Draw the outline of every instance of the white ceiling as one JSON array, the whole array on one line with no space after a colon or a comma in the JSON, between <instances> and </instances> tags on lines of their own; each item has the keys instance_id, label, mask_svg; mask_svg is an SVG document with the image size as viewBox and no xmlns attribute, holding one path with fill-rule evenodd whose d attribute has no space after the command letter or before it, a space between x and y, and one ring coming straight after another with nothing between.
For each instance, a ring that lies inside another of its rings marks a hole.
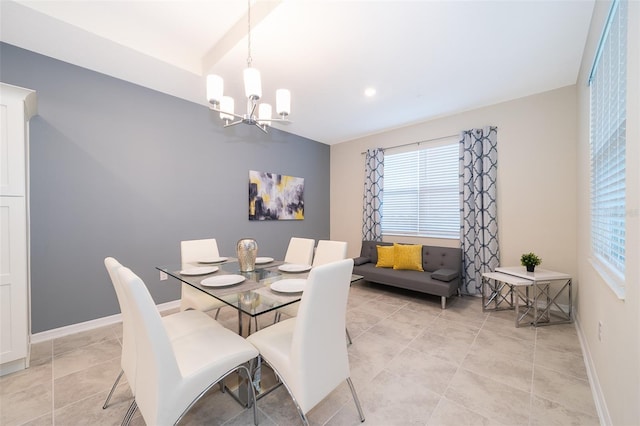
<instances>
[{"instance_id":1,"label":"white ceiling","mask_svg":"<svg viewBox=\"0 0 640 426\"><path fill-rule=\"evenodd\" d=\"M257 1L251 7L253 66L262 72L263 101L275 103L275 89L283 87L292 90L292 123L273 126L329 145L449 114L575 84L595 0L540 0L404 1L305 0ZM219 73L225 80L225 91L236 99L236 109L244 104L241 75L247 61L247 3L241 0L119 1L0 1L0 40L5 42L204 105L206 73ZM369 86L376 87L377 95L368 99L362 92Z\"/></svg>"}]
</instances>

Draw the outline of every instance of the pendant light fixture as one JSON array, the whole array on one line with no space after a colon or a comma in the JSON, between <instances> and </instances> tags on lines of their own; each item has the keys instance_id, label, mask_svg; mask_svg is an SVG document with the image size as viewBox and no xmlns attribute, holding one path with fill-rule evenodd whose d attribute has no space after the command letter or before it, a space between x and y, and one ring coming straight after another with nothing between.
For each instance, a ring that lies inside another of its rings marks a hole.
<instances>
[{"instance_id":1,"label":"pendant light fixture","mask_svg":"<svg viewBox=\"0 0 640 426\"><path fill-rule=\"evenodd\" d=\"M290 103L291 97L288 89L277 89L276 94L276 118L272 118L272 106L267 103L258 103L262 95L260 73L257 69L252 67L251 46L251 0L248 0L248 46L247 67L244 71L243 76L245 92L247 99L247 109L245 114L236 114L234 110L234 98L224 95L224 82L221 76L211 74L207 76L207 98L213 110L220 113L220 118L225 122L224 127L229 127L242 123L256 126L266 133L272 122L289 122L287 117L290 113Z\"/></svg>"}]
</instances>

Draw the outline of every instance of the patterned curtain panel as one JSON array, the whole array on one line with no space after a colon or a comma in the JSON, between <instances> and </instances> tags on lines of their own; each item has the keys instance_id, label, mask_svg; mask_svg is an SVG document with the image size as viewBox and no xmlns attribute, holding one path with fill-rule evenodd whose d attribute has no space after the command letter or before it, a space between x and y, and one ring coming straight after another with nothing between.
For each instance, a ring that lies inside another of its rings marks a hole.
<instances>
[{"instance_id":1,"label":"patterned curtain panel","mask_svg":"<svg viewBox=\"0 0 640 426\"><path fill-rule=\"evenodd\" d=\"M364 197L363 195L363 240L382 241L381 221L382 217L383 187L384 155L384 151L378 147L374 149L368 149L366 153L365 168Z\"/></svg>"},{"instance_id":2,"label":"patterned curtain panel","mask_svg":"<svg viewBox=\"0 0 640 426\"><path fill-rule=\"evenodd\" d=\"M461 245L463 253L463 282L461 290L462 294L481 294L481 276L483 272L492 271L499 263L497 208L497 127L487 127L483 129L474 129L462 132L460 144L460 171L461 223Z\"/></svg>"}]
</instances>

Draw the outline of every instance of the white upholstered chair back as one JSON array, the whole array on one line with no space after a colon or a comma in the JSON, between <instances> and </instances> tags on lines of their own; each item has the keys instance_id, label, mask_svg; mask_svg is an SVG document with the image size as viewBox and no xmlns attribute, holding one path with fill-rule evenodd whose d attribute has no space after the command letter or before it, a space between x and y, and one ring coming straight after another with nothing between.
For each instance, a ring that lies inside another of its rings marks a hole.
<instances>
[{"instance_id":1,"label":"white upholstered chair back","mask_svg":"<svg viewBox=\"0 0 640 426\"><path fill-rule=\"evenodd\" d=\"M285 263L300 264L311 265L313 257L315 243L314 239L301 238L297 237L291 237L285 256L284 261Z\"/></svg>"},{"instance_id":2,"label":"white upholstered chair back","mask_svg":"<svg viewBox=\"0 0 640 426\"><path fill-rule=\"evenodd\" d=\"M293 334L290 358L291 366L289 380L285 379L290 387L303 412L307 412L350 376L348 356L344 333L347 302L353 265L352 258L316 267L310 272L300 305Z\"/></svg>"},{"instance_id":3,"label":"white upholstered chair back","mask_svg":"<svg viewBox=\"0 0 640 426\"><path fill-rule=\"evenodd\" d=\"M347 242L340 241L320 240L319 239L315 252L312 265L314 267L344 259L347 257Z\"/></svg>"}]
</instances>

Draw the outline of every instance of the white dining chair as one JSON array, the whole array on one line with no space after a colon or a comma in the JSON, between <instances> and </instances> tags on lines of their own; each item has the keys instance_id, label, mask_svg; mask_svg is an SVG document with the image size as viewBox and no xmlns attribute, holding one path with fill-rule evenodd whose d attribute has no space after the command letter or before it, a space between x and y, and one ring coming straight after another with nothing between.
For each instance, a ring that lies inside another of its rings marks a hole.
<instances>
[{"instance_id":1,"label":"white dining chair","mask_svg":"<svg viewBox=\"0 0 640 426\"><path fill-rule=\"evenodd\" d=\"M336 261L345 259L347 255L347 250L348 246L347 242L339 241L319 240L313 258L312 266L315 267ZM275 316L275 322L280 321L282 312L283 313L291 317L297 314L299 303L293 303L277 310ZM351 341L347 331L347 336L350 343Z\"/></svg>"},{"instance_id":2,"label":"white dining chair","mask_svg":"<svg viewBox=\"0 0 640 426\"><path fill-rule=\"evenodd\" d=\"M210 323L208 327L200 328L173 340L169 338L153 299L143 281L128 268L123 267L118 270L118 276L124 290L125 296L129 305L134 326L136 362L135 385L135 404L140 411L144 420L147 425L172 425L178 423L186 413L210 388L230 374L236 371L243 372L248 379L251 373L245 364L258 356L258 350L243 338L230 330L218 325L216 321L201 311L190 311L195 315L199 315ZM247 386L250 404L253 408L254 424L258 425L255 392L254 386Z\"/></svg>"},{"instance_id":3,"label":"white dining chair","mask_svg":"<svg viewBox=\"0 0 640 426\"><path fill-rule=\"evenodd\" d=\"M345 380L350 387L361 421L365 420L355 389L351 380L347 348L344 337L346 308L353 265L353 259L346 259L313 268L310 272L300 305L297 317L285 320L256 332L246 339L259 350L262 359L271 366L290 394L304 424L308 425L306 414Z\"/></svg>"},{"instance_id":4,"label":"white dining chair","mask_svg":"<svg viewBox=\"0 0 640 426\"><path fill-rule=\"evenodd\" d=\"M312 263L315 241L314 239L296 237L292 237L289 242L285 255L284 262L287 263L296 264L311 265Z\"/></svg>"},{"instance_id":5,"label":"white dining chair","mask_svg":"<svg viewBox=\"0 0 640 426\"><path fill-rule=\"evenodd\" d=\"M117 386L123 375L127 378L132 394L135 395L135 381L136 365L135 342L132 315L117 272L123 267L114 257L106 257L104 263L115 291L122 315L122 325L123 331L121 357L121 371L117 377L104 403L102 408L106 409ZM197 311L185 311L162 317L162 321L170 339L178 338L201 328L211 327L211 322L209 317ZM135 411L135 404L132 403L124 419L132 416Z\"/></svg>"},{"instance_id":6,"label":"white dining chair","mask_svg":"<svg viewBox=\"0 0 640 426\"><path fill-rule=\"evenodd\" d=\"M336 261L346 259L348 246L347 242L327 240L319 240L315 252L313 259L312 266L315 267Z\"/></svg>"},{"instance_id":7,"label":"white dining chair","mask_svg":"<svg viewBox=\"0 0 640 426\"><path fill-rule=\"evenodd\" d=\"M198 240L189 240L181 241L181 261L183 269L192 266L197 266L202 259L219 258L219 252L216 239L200 239ZM182 283L181 292L180 310L183 311L190 309L198 310L206 312L215 309L217 310L215 317L217 320L221 308L225 306L225 303L220 301L213 297L194 288L187 284Z\"/></svg>"}]
</instances>

